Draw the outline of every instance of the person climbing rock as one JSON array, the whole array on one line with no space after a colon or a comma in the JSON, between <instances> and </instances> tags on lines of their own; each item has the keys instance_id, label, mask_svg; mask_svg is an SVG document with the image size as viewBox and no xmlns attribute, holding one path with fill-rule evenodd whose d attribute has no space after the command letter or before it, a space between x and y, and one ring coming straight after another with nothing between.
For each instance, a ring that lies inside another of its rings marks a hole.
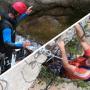
<instances>
[{"instance_id":1,"label":"person climbing rock","mask_svg":"<svg viewBox=\"0 0 90 90\"><path fill-rule=\"evenodd\" d=\"M26 48L26 47L31 45L31 43L26 41L27 42L17 43L15 41L16 34L16 30L15 30L17 25L24 19L28 16L29 16L32 11L32 9L28 7L27 6L24 2L20 1L16 1L18 2L14 2L11 6L10 4L8 8L8 12L7 14L5 13L0 13L0 53L1 53L0 55L2 56L3 53L4 58L1 57L0 60L1 72L2 73L9 69L11 67L11 63L12 53L14 49L19 48Z\"/></svg>"},{"instance_id":2,"label":"person climbing rock","mask_svg":"<svg viewBox=\"0 0 90 90\"><path fill-rule=\"evenodd\" d=\"M76 58L76 59L69 61L71 60L68 60L65 49L65 45L63 40L62 39L59 43L58 41L58 45L61 51L61 55L62 59L61 60L63 64L63 66L65 70L64 72L65 76L66 77L72 79L77 79L86 80L90 80L90 45L86 40L86 38L81 26L79 25L81 24L76 24L75 26L75 30L78 37L81 45L84 51L84 54L83 55Z\"/></svg>"}]
</instances>

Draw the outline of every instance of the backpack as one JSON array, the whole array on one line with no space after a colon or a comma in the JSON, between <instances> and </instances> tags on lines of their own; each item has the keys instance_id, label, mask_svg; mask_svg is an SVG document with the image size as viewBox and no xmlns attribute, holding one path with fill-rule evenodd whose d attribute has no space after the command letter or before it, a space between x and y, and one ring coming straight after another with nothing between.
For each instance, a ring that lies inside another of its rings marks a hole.
<instances>
[{"instance_id":1,"label":"backpack","mask_svg":"<svg viewBox=\"0 0 90 90\"><path fill-rule=\"evenodd\" d=\"M64 67L63 69L62 63L60 59L56 57L53 57L52 59L47 62L46 61L43 65L47 67L47 69L51 71L54 75L59 76L61 76L62 78L64 71Z\"/></svg>"},{"instance_id":2,"label":"backpack","mask_svg":"<svg viewBox=\"0 0 90 90\"><path fill-rule=\"evenodd\" d=\"M3 18L7 18L8 17L7 12L8 14L8 8L9 10L10 4L9 3L4 1L0 1L0 22Z\"/></svg>"}]
</instances>

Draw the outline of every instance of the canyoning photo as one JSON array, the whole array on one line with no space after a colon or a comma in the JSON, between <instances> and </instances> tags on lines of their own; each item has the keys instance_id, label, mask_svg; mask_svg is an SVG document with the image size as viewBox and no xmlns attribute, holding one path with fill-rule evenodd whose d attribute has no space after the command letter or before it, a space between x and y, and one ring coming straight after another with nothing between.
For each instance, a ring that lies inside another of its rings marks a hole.
<instances>
[{"instance_id":1,"label":"canyoning photo","mask_svg":"<svg viewBox=\"0 0 90 90\"><path fill-rule=\"evenodd\" d=\"M90 10L89 5L90 7L90 1L88 0L0 0L0 90L90 90Z\"/></svg>"}]
</instances>

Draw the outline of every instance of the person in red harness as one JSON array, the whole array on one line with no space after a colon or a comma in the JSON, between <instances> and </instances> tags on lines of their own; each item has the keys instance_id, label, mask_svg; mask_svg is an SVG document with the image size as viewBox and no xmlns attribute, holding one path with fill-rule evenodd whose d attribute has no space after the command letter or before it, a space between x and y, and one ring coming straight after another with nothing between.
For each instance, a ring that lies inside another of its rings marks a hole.
<instances>
[{"instance_id":1,"label":"person in red harness","mask_svg":"<svg viewBox=\"0 0 90 90\"><path fill-rule=\"evenodd\" d=\"M89 80L90 80L90 45L86 40L84 33L80 25L78 24L76 24L75 27L76 33L79 38L80 42L81 45L84 51L84 54L81 56L80 56L77 58L71 61L69 60L68 59L66 54L64 41L62 41L58 42L58 45L61 51L62 60L63 66L65 70L64 73L67 78L74 79Z\"/></svg>"}]
</instances>

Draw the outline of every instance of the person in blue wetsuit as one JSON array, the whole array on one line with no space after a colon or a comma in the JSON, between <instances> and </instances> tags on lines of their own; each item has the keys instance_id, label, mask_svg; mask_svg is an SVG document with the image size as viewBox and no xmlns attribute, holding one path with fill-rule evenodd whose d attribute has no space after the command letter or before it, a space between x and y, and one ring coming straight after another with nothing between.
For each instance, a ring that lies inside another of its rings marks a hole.
<instances>
[{"instance_id":1,"label":"person in blue wetsuit","mask_svg":"<svg viewBox=\"0 0 90 90\"><path fill-rule=\"evenodd\" d=\"M0 53L3 54L4 54L4 58L0 60L1 72L2 73L9 69L11 67L11 63L12 53L14 49L19 48L24 48L22 47L27 48L25 47L30 46L31 43L30 42L16 43L15 40L15 36L16 30L15 32L16 27L18 24L19 23L28 16L31 12L32 11L31 8L27 8L27 5L23 2L19 1L14 3L10 6L9 7L8 13L7 15L3 14L2 14L0 22Z\"/></svg>"}]
</instances>

